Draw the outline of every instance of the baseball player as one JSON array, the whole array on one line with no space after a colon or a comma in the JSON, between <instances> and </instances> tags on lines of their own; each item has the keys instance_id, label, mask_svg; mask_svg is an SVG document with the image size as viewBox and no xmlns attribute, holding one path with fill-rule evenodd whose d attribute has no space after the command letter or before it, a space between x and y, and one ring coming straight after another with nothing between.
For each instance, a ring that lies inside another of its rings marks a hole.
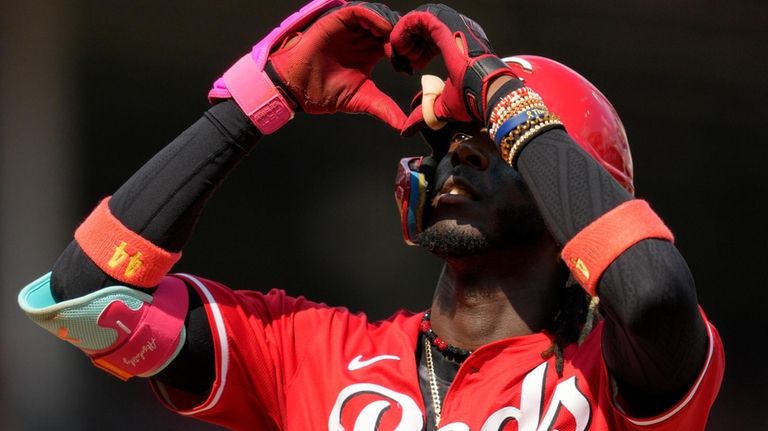
<instances>
[{"instance_id":1,"label":"baseball player","mask_svg":"<svg viewBox=\"0 0 768 431\"><path fill-rule=\"evenodd\" d=\"M444 5L423 5L402 16L379 3L314 0L284 21L225 72L208 93L212 106L199 120L155 156L111 196L104 198L82 224L50 272L27 286L19 293L19 305L35 323L84 351L96 366L122 379L147 377L162 402L174 411L235 430L571 430L703 430L723 376L724 356L719 335L698 305L693 280L668 228L645 201L634 198L631 159L622 124L608 101L590 82L560 63L536 56L497 57L478 23ZM401 311L382 321L277 291L240 291L190 274L170 274L208 199L255 143L289 124L295 113L324 114L339 112L370 114L404 135L420 133L432 148L431 156L404 158L399 167L395 190L406 242L426 249L445 260L430 307L420 314ZM400 71L418 70L438 55L446 65L447 77L425 76L409 116L372 82L373 65L386 58Z\"/></svg>"}]
</instances>

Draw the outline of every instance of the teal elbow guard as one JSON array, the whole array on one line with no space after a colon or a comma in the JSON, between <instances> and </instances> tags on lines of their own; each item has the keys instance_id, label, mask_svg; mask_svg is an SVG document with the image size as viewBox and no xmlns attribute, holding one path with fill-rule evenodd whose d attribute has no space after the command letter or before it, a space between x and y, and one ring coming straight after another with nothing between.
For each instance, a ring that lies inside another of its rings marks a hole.
<instances>
[{"instance_id":1,"label":"teal elbow guard","mask_svg":"<svg viewBox=\"0 0 768 431\"><path fill-rule=\"evenodd\" d=\"M161 371L177 356L186 339L185 319L188 309L189 294L186 286L180 279L165 276L152 294L123 286L113 286L101 289L85 296L56 303L51 291L50 272L24 287L17 298L21 308L34 322L59 338L68 342L82 350L96 366L123 380L136 376L149 377Z\"/></svg>"}]
</instances>

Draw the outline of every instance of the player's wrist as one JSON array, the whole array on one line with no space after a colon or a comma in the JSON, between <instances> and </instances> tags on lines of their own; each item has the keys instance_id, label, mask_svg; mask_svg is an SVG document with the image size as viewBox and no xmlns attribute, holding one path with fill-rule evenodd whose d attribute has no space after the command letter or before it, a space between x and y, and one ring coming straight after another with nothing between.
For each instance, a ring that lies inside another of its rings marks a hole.
<instances>
[{"instance_id":1,"label":"player's wrist","mask_svg":"<svg viewBox=\"0 0 768 431\"><path fill-rule=\"evenodd\" d=\"M488 110L485 124L491 138L498 148L502 158L511 166L515 167L517 157L523 148L534 138L545 131L555 128L562 128L563 126L558 116L550 111L540 96L533 90L523 85L522 80L512 79L499 84L498 88L488 101Z\"/></svg>"},{"instance_id":2,"label":"player's wrist","mask_svg":"<svg viewBox=\"0 0 768 431\"><path fill-rule=\"evenodd\" d=\"M486 107L486 112L490 112L494 105L490 103L504 95L497 94L502 87L507 83L514 80L517 81L515 86L516 88L512 88L512 91L517 88L523 85L522 84L519 79L511 75L501 75L490 80L487 84L487 89L485 92L486 96L483 102ZM505 93L508 91L506 88Z\"/></svg>"},{"instance_id":3,"label":"player's wrist","mask_svg":"<svg viewBox=\"0 0 768 431\"><path fill-rule=\"evenodd\" d=\"M329 9L345 4L345 0L313 0L298 11L290 16L254 46L251 51L242 57L225 72L222 77L216 80L208 96L210 103L226 98L232 98L263 135L274 133L294 117L294 111L286 90L281 90L267 71L267 65L270 54L275 47L285 42L286 38L302 29Z\"/></svg>"},{"instance_id":4,"label":"player's wrist","mask_svg":"<svg viewBox=\"0 0 768 431\"><path fill-rule=\"evenodd\" d=\"M262 67L253 61L251 54L247 54L224 73L222 79L231 96L246 115L264 136L275 132L293 118L294 112L289 103Z\"/></svg>"}]
</instances>

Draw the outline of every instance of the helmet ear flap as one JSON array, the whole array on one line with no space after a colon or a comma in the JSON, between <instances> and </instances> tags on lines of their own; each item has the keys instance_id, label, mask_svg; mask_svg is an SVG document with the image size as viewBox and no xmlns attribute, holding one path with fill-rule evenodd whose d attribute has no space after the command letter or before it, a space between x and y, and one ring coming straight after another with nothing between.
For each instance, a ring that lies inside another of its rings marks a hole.
<instances>
[{"instance_id":1,"label":"helmet ear flap","mask_svg":"<svg viewBox=\"0 0 768 431\"><path fill-rule=\"evenodd\" d=\"M437 163L435 159L430 156L417 156L400 159L395 184L395 197L400 215L401 227L404 240L408 245L417 245L417 235L422 232L424 211L429 190L429 183L433 177Z\"/></svg>"}]
</instances>

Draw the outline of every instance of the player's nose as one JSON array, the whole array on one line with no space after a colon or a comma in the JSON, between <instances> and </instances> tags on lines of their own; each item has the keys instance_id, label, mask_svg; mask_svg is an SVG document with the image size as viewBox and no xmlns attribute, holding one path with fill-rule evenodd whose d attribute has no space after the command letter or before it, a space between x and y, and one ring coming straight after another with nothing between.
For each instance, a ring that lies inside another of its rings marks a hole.
<instances>
[{"instance_id":1,"label":"player's nose","mask_svg":"<svg viewBox=\"0 0 768 431\"><path fill-rule=\"evenodd\" d=\"M482 146L478 139L468 139L457 144L451 156L451 161L454 167L461 164L480 170L484 170L488 168L490 155L487 153L487 149Z\"/></svg>"}]
</instances>

